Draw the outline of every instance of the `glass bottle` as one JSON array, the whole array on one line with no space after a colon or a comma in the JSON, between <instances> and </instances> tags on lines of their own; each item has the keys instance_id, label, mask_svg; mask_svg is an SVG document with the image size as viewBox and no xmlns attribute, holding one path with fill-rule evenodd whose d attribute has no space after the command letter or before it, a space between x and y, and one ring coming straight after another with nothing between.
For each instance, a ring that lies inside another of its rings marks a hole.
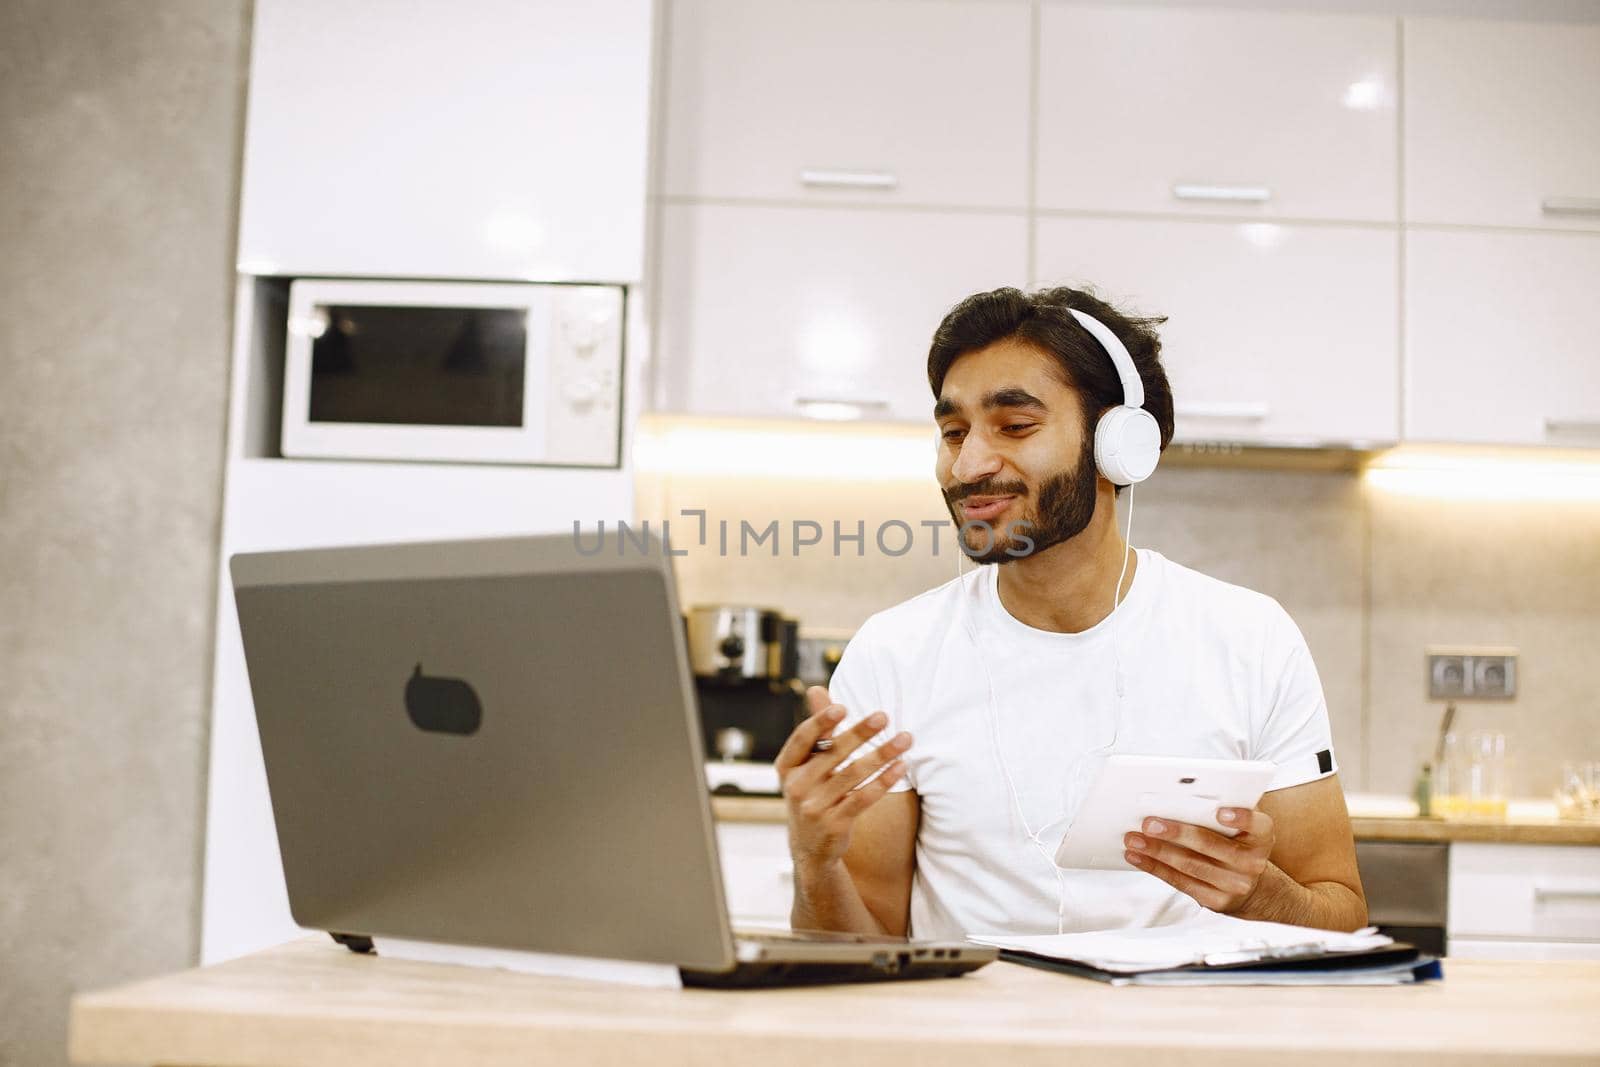
<instances>
[{"instance_id":1,"label":"glass bottle","mask_svg":"<svg viewBox=\"0 0 1600 1067\"><path fill-rule=\"evenodd\" d=\"M1452 731L1445 734L1439 747L1439 759L1434 771L1433 808L1434 814L1446 819L1460 818L1466 814L1466 799L1467 763L1462 740L1458 734Z\"/></svg>"},{"instance_id":2,"label":"glass bottle","mask_svg":"<svg viewBox=\"0 0 1600 1067\"><path fill-rule=\"evenodd\" d=\"M1475 731L1468 736L1469 777L1468 782L1468 814L1475 818L1504 819L1507 809L1507 796L1506 735L1498 731Z\"/></svg>"}]
</instances>

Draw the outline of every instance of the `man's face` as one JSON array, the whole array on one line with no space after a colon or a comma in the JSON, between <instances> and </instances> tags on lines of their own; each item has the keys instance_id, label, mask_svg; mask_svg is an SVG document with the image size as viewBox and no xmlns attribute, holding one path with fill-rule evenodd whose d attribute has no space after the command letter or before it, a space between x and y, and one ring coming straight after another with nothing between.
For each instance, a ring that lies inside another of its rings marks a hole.
<instances>
[{"instance_id":1,"label":"man's face","mask_svg":"<svg viewBox=\"0 0 1600 1067\"><path fill-rule=\"evenodd\" d=\"M934 414L942 437L936 474L968 555L981 563L999 563L1038 552L1076 536L1088 525L1095 509L1098 475L1093 460L1092 438L1084 424L1077 392L1066 383L1054 359L1026 342L1007 339L957 358L944 381ZM1018 534L1033 540L1031 550Z\"/></svg>"}]
</instances>

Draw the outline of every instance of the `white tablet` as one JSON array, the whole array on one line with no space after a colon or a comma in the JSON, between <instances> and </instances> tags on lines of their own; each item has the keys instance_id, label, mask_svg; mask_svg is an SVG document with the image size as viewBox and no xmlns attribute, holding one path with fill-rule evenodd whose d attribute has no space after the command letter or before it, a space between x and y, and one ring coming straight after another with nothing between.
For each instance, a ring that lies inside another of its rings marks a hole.
<instances>
[{"instance_id":1,"label":"white tablet","mask_svg":"<svg viewBox=\"0 0 1600 1067\"><path fill-rule=\"evenodd\" d=\"M1231 837L1240 832L1216 821L1218 807L1254 808L1279 768L1273 762L1160 756L1110 755L1106 760L1072 824L1068 827L1055 856L1059 867L1073 869L1133 870L1124 858L1124 835L1139 830L1145 818L1152 817L1202 826Z\"/></svg>"}]
</instances>

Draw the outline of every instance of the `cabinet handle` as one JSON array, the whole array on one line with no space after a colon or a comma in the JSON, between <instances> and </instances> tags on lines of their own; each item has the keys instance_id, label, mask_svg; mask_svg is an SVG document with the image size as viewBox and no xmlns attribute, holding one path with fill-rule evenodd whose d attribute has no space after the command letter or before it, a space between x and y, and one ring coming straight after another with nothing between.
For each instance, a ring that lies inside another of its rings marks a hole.
<instances>
[{"instance_id":1,"label":"cabinet handle","mask_svg":"<svg viewBox=\"0 0 1600 1067\"><path fill-rule=\"evenodd\" d=\"M1534 891L1535 902L1543 902L1549 900L1571 899L1582 900L1600 900L1600 887L1592 888L1535 886Z\"/></svg>"},{"instance_id":2,"label":"cabinet handle","mask_svg":"<svg viewBox=\"0 0 1600 1067\"><path fill-rule=\"evenodd\" d=\"M797 397L794 402L804 415L811 418L830 421L849 421L864 418L870 413L887 411L890 407L889 402L883 400L828 397Z\"/></svg>"},{"instance_id":3,"label":"cabinet handle","mask_svg":"<svg viewBox=\"0 0 1600 1067\"><path fill-rule=\"evenodd\" d=\"M1239 202L1249 202L1260 203L1268 201L1271 196L1270 188L1261 186L1235 186L1192 184L1175 184L1172 188L1174 197L1181 200Z\"/></svg>"},{"instance_id":4,"label":"cabinet handle","mask_svg":"<svg viewBox=\"0 0 1600 1067\"><path fill-rule=\"evenodd\" d=\"M893 189L898 185L896 175L890 172L874 171L857 171L826 169L802 169L797 176L801 184L810 187Z\"/></svg>"},{"instance_id":5,"label":"cabinet handle","mask_svg":"<svg viewBox=\"0 0 1600 1067\"><path fill-rule=\"evenodd\" d=\"M1545 197L1541 204L1543 213L1553 215L1600 215L1600 198L1592 197Z\"/></svg>"},{"instance_id":6,"label":"cabinet handle","mask_svg":"<svg viewBox=\"0 0 1600 1067\"><path fill-rule=\"evenodd\" d=\"M1544 417L1544 427L1547 434L1565 432L1583 434L1600 434L1600 418L1574 418L1548 416Z\"/></svg>"},{"instance_id":7,"label":"cabinet handle","mask_svg":"<svg viewBox=\"0 0 1600 1067\"><path fill-rule=\"evenodd\" d=\"M1218 403L1216 404L1188 404L1175 406L1175 417L1186 419L1210 419L1259 421L1267 418L1270 410L1267 405L1258 403Z\"/></svg>"}]
</instances>

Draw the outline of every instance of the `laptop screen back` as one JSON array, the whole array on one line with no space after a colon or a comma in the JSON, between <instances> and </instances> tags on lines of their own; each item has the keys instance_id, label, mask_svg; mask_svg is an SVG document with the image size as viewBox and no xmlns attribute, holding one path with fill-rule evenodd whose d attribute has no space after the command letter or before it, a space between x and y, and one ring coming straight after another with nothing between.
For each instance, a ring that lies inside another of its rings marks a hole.
<instances>
[{"instance_id":1,"label":"laptop screen back","mask_svg":"<svg viewBox=\"0 0 1600 1067\"><path fill-rule=\"evenodd\" d=\"M233 559L236 599L292 913L302 926L340 932L719 968L733 960L693 701L671 571L655 540L647 552L609 536L602 554L582 556L570 535L548 537L257 554Z\"/></svg>"}]
</instances>

